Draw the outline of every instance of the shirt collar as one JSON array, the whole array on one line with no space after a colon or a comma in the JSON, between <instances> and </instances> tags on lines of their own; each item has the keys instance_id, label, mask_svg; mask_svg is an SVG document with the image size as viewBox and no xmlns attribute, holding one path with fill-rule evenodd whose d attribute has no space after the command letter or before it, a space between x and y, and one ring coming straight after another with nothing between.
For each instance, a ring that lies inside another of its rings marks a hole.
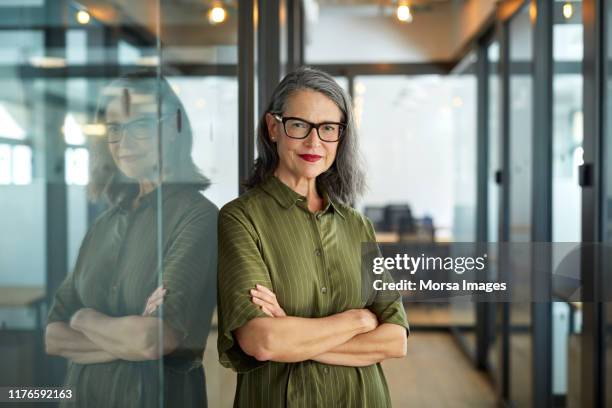
<instances>
[{"instance_id":1,"label":"shirt collar","mask_svg":"<svg viewBox=\"0 0 612 408\"><path fill-rule=\"evenodd\" d=\"M262 189L276 200L283 208L288 209L300 202L306 202L306 198L293 190L276 177L272 175L261 184ZM332 200L326 190L322 189L322 193L325 205L323 212L328 212L330 205L335 212L344 218L344 216L339 205Z\"/></svg>"}]
</instances>

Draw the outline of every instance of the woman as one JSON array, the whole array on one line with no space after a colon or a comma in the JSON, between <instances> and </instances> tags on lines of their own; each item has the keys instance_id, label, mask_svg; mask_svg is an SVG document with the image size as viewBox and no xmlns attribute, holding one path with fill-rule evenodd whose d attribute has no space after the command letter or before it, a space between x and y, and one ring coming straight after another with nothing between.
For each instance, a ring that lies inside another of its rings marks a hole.
<instances>
[{"instance_id":1,"label":"woman","mask_svg":"<svg viewBox=\"0 0 612 408\"><path fill-rule=\"evenodd\" d=\"M389 407L390 400L386 382L379 363L385 359L405 356L408 325L399 293L375 293L363 283L360 265L361 242L375 242L374 231L370 222L350 207L362 189L363 181L357 158L356 137L350 101L343 91L329 75L317 70L303 68L286 76L276 89L266 112L259 123L257 160L247 193L223 207L219 215L219 267L218 271L219 309L219 334L218 345L221 363L238 371L238 380L234 407Z\"/></svg>"},{"instance_id":2,"label":"woman","mask_svg":"<svg viewBox=\"0 0 612 408\"><path fill-rule=\"evenodd\" d=\"M200 194L210 183L200 174L191 157L192 139L191 128L180 101L166 81L148 73L135 73L117 80L104 90L98 114L106 129L106 137L93 141L92 180L89 187L93 198L106 198L112 207L99 217L84 238L75 268L58 290L49 314L46 335L46 352L69 359L66 386L73 389L76 400L71 404L78 407L157 407L162 398L166 406L201 407L206 405L205 388L201 360L215 302L217 208ZM158 121L158 105L162 113Z\"/></svg>"}]
</instances>

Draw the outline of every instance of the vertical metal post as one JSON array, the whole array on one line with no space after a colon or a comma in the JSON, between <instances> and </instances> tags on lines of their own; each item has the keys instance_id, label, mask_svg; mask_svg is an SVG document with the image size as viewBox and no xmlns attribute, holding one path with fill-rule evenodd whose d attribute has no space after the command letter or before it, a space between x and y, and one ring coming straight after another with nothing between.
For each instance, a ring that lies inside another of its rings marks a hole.
<instances>
[{"instance_id":1,"label":"vertical metal post","mask_svg":"<svg viewBox=\"0 0 612 408\"><path fill-rule=\"evenodd\" d=\"M586 0L582 3L584 34L583 87L584 135L583 145L585 166L590 166L591 181L582 186L582 242L600 242L602 238L602 210L601 205L603 193L602 175L602 143L604 135L604 105L606 101L605 89L606 85L606 51L605 30L606 6L603 0ZM581 337L581 390L582 406L596 407L605 406L605 378L604 311L599 292L603 287L604 282L601 269L583 256L581 270L583 286L583 296L586 300L583 304L583 331Z\"/></svg>"},{"instance_id":2,"label":"vertical metal post","mask_svg":"<svg viewBox=\"0 0 612 408\"><path fill-rule=\"evenodd\" d=\"M256 0L244 0L239 2L238 35L238 118L239 125L238 144L238 181L240 194L244 192L243 182L248 178L254 161L255 141L255 47L256 23L255 18L257 11Z\"/></svg>"},{"instance_id":3,"label":"vertical metal post","mask_svg":"<svg viewBox=\"0 0 612 408\"><path fill-rule=\"evenodd\" d=\"M476 241L486 249L487 238L488 204L488 99L488 68L487 47L485 43L479 43L476 50L477 56L475 74L476 72L477 90L477 188L476 206L477 210L476 229ZM488 329L489 315L488 303L478 302L475 304L476 314L476 347L475 362L477 367L482 370L486 369L490 334Z\"/></svg>"},{"instance_id":4,"label":"vertical metal post","mask_svg":"<svg viewBox=\"0 0 612 408\"><path fill-rule=\"evenodd\" d=\"M300 66L304 63L303 57L304 53L304 43L303 39L304 35L304 27L303 8L301 0L286 0L287 4L287 18L288 24L287 28L288 32L288 48L287 71L289 72Z\"/></svg>"},{"instance_id":5,"label":"vertical metal post","mask_svg":"<svg viewBox=\"0 0 612 408\"><path fill-rule=\"evenodd\" d=\"M280 56L280 22L279 9L280 5L279 0L258 0L258 17L259 19L257 28L258 38L258 45L257 49L258 59L258 106L259 116L264 112L271 98L272 92L280 80L281 65Z\"/></svg>"},{"instance_id":6,"label":"vertical metal post","mask_svg":"<svg viewBox=\"0 0 612 408\"><path fill-rule=\"evenodd\" d=\"M45 217L46 231L45 235L46 251L46 304L51 305L55 293L68 272L68 258L67 201L67 191L65 181L65 156L66 146L62 129L67 107L66 98L60 99L53 97L46 88L42 101L44 114L43 125L45 164ZM44 40L45 54L54 57L65 58L66 38L66 28L60 25L46 27L44 31ZM60 384L65 375L65 363L56 359L48 359L49 364L44 374L49 385L54 384ZM65 1L45 1L45 14L53 21L61 21L66 9ZM66 95L66 85L63 81L63 94ZM57 87L53 87L54 91L58 91Z\"/></svg>"},{"instance_id":7,"label":"vertical metal post","mask_svg":"<svg viewBox=\"0 0 612 408\"><path fill-rule=\"evenodd\" d=\"M534 31L533 64L533 97L532 167L531 242L552 242L552 155L553 137L552 133L553 63L553 1L533 1L536 12ZM542 253L532 258L531 289L535 301L531 307L532 335L532 406L537 407L552 406L552 264L549 253ZM545 273L536 273L536 271L545 271Z\"/></svg>"}]
</instances>

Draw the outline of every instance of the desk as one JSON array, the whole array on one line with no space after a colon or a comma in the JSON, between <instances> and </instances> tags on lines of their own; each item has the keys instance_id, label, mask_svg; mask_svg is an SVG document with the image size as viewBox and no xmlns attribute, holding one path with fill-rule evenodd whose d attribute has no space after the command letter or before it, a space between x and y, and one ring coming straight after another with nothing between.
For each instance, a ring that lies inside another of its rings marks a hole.
<instances>
[{"instance_id":1,"label":"desk","mask_svg":"<svg viewBox=\"0 0 612 408\"><path fill-rule=\"evenodd\" d=\"M0 287L0 307L25 307L33 305L44 298L45 290L43 287L29 287Z\"/></svg>"},{"instance_id":2,"label":"desk","mask_svg":"<svg viewBox=\"0 0 612 408\"><path fill-rule=\"evenodd\" d=\"M377 242L382 243L395 243L399 241L399 234L396 232L376 232L376 238Z\"/></svg>"}]
</instances>

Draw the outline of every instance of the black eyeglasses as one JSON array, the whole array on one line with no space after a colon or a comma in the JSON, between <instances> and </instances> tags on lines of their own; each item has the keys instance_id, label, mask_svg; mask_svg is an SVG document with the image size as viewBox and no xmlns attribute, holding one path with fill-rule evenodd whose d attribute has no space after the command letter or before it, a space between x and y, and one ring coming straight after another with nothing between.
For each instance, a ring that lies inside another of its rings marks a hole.
<instances>
[{"instance_id":1,"label":"black eyeglasses","mask_svg":"<svg viewBox=\"0 0 612 408\"><path fill-rule=\"evenodd\" d=\"M116 143L120 142L124 134L127 134L137 140L146 140L151 139L157 135L157 127L159 126L159 122L164 121L175 114L167 114L169 115L162 116L159 121L154 116L150 117L139 118L122 124L118 123L110 123L106 125L106 134L108 143Z\"/></svg>"},{"instance_id":2,"label":"black eyeglasses","mask_svg":"<svg viewBox=\"0 0 612 408\"><path fill-rule=\"evenodd\" d=\"M315 128L319 139L325 142L335 142L339 141L346 127L345 123L335 122L331 122L313 123L297 117L283 117L278 114L273 114L274 118L283 124L284 131L287 136L294 139L305 139L310 133L313 128Z\"/></svg>"}]
</instances>

